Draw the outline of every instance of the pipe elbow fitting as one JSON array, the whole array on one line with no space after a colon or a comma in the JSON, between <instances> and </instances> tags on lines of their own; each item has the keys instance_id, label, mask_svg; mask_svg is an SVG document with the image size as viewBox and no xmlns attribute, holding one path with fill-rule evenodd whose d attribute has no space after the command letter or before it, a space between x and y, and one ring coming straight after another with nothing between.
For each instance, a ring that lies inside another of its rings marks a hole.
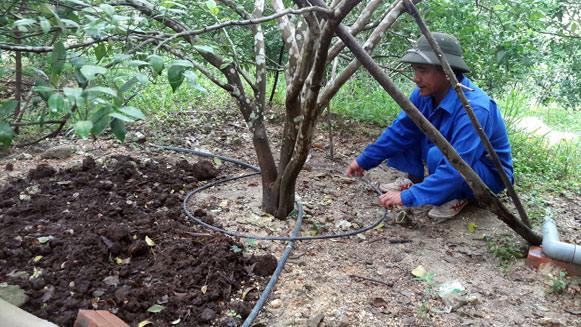
<instances>
[{"instance_id":1,"label":"pipe elbow fitting","mask_svg":"<svg viewBox=\"0 0 581 327\"><path fill-rule=\"evenodd\" d=\"M547 217L543 225L543 235L542 250L549 258L575 264L581 264L581 247L573 244L562 242L559 239L558 234L554 220Z\"/></svg>"}]
</instances>

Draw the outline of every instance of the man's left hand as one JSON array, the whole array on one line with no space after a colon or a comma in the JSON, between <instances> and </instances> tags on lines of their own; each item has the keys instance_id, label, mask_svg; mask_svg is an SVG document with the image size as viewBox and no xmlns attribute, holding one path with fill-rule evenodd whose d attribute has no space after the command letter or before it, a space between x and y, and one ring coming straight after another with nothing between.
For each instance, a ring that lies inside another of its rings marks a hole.
<instances>
[{"instance_id":1,"label":"man's left hand","mask_svg":"<svg viewBox=\"0 0 581 327\"><path fill-rule=\"evenodd\" d=\"M403 203L401 199L401 192L395 191L389 191L379 196L379 201L381 205L388 209L395 205L403 205Z\"/></svg>"}]
</instances>

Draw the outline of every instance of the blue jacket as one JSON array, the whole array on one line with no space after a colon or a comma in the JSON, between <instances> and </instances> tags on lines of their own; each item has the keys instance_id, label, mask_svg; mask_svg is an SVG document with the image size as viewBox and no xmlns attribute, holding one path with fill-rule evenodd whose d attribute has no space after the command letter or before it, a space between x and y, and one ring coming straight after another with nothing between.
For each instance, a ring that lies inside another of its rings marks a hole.
<instances>
[{"instance_id":1,"label":"blue jacket","mask_svg":"<svg viewBox=\"0 0 581 327\"><path fill-rule=\"evenodd\" d=\"M433 109L431 96L421 97L417 88L411 93L410 100L419 110L448 141L468 164L473 167L476 162L481 161L497 175L497 171L487 153L478 135L464 109L454 89L451 87L437 108ZM420 147L422 158L425 163L428 150L434 145L413 122L403 110L393 122L382 134L376 142L367 146L360 156L355 159L363 169L368 170L377 166L384 160L399 154L407 149ZM470 82L469 78L463 77L461 83L475 91L463 90L474 112L497 154L510 180L514 182L511 150L505 125L500 112L496 104L486 93ZM448 161L444 160L430 176L426 177L422 183L416 184L409 189L401 192L402 203L407 206L416 206L424 204L441 204L442 196L450 193L461 186L464 182L463 178ZM493 190L498 193L501 189Z\"/></svg>"}]
</instances>

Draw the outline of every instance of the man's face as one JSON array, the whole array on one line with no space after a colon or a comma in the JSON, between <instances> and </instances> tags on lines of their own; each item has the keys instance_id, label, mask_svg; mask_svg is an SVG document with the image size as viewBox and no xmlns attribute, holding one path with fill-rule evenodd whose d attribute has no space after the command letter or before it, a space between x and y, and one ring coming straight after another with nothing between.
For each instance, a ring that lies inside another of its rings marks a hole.
<instances>
[{"instance_id":1,"label":"man's face","mask_svg":"<svg viewBox=\"0 0 581 327\"><path fill-rule=\"evenodd\" d=\"M450 84L443 70L436 66L427 64L413 64L411 65L415 72L413 80L418 87L421 96L431 96L436 100L437 104L443 99L450 87Z\"/></svg>"}]
</instances>

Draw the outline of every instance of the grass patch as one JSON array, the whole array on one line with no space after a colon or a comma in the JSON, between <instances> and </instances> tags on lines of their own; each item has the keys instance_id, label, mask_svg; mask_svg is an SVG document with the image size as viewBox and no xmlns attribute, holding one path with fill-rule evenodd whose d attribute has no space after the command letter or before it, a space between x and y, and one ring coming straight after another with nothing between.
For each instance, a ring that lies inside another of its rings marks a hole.
<instances>
[{"instance_id":1,"label":"grass patch","mask_svg":"<svg viewBox=\"0 0 581 327\"><path fill-rule=\"evenodd\" d=\"M380 126L387 126L396 118L401 109L388 93L374 81L366 80L351 80L340 90L331 103L332 111L342 116L359 122L370 123Z\"/></svg>"}]
</instances>

